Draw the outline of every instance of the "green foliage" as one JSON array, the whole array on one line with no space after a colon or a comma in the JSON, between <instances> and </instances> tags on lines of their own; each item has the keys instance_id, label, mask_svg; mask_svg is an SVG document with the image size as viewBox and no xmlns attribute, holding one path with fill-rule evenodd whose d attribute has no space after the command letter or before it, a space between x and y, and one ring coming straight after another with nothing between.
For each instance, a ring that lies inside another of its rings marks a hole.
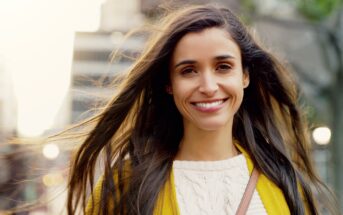
<instances>
[{"instance_id":1,"label":"green foliage","mask_svg":"<svg viewBox=\"0 0 343 215\"><path fill-rule=\"evenodd\" d=\"M253 15L256 11L256 2L255 4L254 0L242 0L240 2L242 7L241 8L242 15L241 13L240 17L244 23L250 25L252 22L252 13Z\"/></svg>"},{"instance_id":2,"label":"green foliage","mask_svg":"<svg viewBox=\"0 0 343 215\"><path fill-rule=\"evenodd\" d=\"M255 12L256 10L256 6L254 1L252 0L241 0L241 4L244 11L245 9L245 12Z\"/></svg>"},{"instance_id":3,"label":"green foliage","mask_svg":"<svg viewBox=\"0 0 343 215\"><path fill-rule=\"evenodd\" d=\"M333 13L335 10L342 9L343 1L343 0L295 0L298 8L301 13L310 20L315 21L319 21L324 19Z\"/></svg>"}]
</instances>

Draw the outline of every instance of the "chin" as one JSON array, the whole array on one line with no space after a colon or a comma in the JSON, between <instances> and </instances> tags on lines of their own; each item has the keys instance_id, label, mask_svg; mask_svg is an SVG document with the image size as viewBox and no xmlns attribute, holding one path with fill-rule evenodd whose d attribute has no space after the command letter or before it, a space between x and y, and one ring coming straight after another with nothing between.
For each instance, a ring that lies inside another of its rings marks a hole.
<instances>
[{"instance_id":1,"label":"chin","mask_svg":"<svg viewBox=\"0 0 343 215\"><path fill-rule=\"evenodd\" d=\"M223 128L227 126L227 123L221 122L213 122L209 123L199 124L198 127L199 128L202 130L207 131L215 131Z\"/></svg>"}]
</instances>

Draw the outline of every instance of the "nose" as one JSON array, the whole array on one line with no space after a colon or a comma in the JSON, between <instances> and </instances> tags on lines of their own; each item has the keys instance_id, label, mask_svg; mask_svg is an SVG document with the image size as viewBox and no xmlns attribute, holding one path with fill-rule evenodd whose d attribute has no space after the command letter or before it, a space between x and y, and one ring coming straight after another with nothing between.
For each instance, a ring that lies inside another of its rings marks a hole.
<instances>
[{"instance_id":1,"label":"nose","mask_svg":"<svg viewBox=\"0 0 343 215\"><path fill-rule=\"evenodd\" d=\"M217 91L219 87L215 76L210 72L204 72L206 73L202 73L202 74L200 77L200 81L199 92L207 96L213 96Z\"/></svg>"}]
</instances>

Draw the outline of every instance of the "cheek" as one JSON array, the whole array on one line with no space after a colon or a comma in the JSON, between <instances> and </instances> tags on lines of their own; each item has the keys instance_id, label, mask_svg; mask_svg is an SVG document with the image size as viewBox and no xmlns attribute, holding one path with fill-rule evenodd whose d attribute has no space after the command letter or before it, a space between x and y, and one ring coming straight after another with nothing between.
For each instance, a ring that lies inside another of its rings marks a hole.
<instances>
[{"instance_id":1,"label":"cheek","mask_svg":"<svg viewBox=\"0 0 343 215\"><path fill-rule=\"evenodd\" d=\"M181 99L187 97L187 96L191 90L192 86L190 85L192 84L187 81L183 80L181 80L175 79L177 80L173 80L171 84L172 91L172 95L173 93L175 99Z\"/></svg>"},{"instance_id":2,"label":"cheek","mask_svg":"<svg viewBox=\"0 0 343 215\"><path fill-rule=\"evenodd\" d=\"M230 79L223 82L222 81L222 85L225 90L233 94L241 94L244 90L244 88L243 83L241 79Z\"/></svg>"},{"instance_id":3,"label":"cheek","mask_svg":"<svg viewBox=\"0 0 343 215\"><path fill-rule=\"evenodd\" d=\"M172 94L177 107L178 107L179 110L181 108L179 107L183 102L186 98L187 97L187 93L183 86L178 84L179 85L175 85L175 83L172 88Z\"/></svg>"},{"instance_id":4,"label":"cheek","mask_svg":"<svg viewBox=\"0 0 343 215\"><path fill-rule=\"evenodd\" d=\"M179 81L175 82L172 82L172 94L174 101L175 104L180 113L182 114L184 111L186 104L191 96L193 91L192 88L193 90L192 84L187 82L188 81Z\"/></svg>"}]
</instances>

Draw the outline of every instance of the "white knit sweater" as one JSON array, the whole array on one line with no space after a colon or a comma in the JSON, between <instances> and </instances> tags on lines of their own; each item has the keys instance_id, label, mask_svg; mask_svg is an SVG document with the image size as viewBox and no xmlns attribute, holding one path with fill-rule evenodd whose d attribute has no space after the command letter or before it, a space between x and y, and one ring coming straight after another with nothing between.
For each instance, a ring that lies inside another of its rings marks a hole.
<instances>
[{"instance_id":1,"label":"white knit sweater","mask_svg":"<svg viewBox=\"0 0 343 215\"><path fill-rule=\"evenodd\" d=\"M249 173L246 161L244 156L242 154L225 160L213 161L174 161L173 166L177 200L181 215L234 215L237 209L242 197L249 179ZM259 195L257 191L255 190L246 215L265 215L267 214Z\"/></svg>"}]
</instances>

